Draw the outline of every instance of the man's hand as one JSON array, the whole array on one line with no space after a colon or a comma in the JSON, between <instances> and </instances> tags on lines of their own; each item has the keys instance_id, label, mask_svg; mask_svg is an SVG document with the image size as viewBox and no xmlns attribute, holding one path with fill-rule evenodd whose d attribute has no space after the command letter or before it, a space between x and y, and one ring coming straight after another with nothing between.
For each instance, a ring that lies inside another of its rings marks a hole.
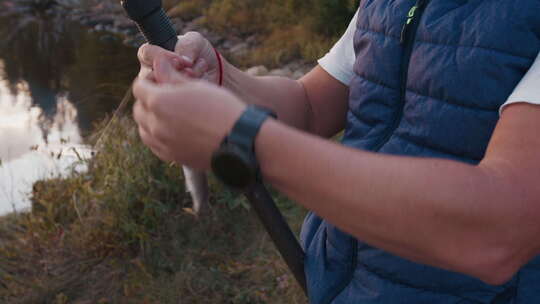
<instances>
[{"instance_id":1,"label":"man's hand","mask_svg":"<svg viewBox=\"0 0 540 304\"><path fill-rule=\"evenodd\" d=\"M142 140L157 156L166 161L172 161L198 169L204 170L209 169L211 156L238 119L246 106L236 97L228 91L204 81L190 79L178 72L171 63L172 59L164 56L154 61L154 72L146 78L140 77L136 80L133 88L135 96L138 100L134 108L134 116L139 128L139 132Z\"/></svg>"},{"instance_id":2,"label":"man's hand","mask_svg":"<svg viewBox=\"0 0 540 304\"><path fill-rule=\"evenodd\" d=\"M325 137L332 137L343 129L348 108L348 87L319 67L313 70L299 81L281 77L270 76L260 77L252 76L236 68L225 59L221 57L223 66L222 85L244 101L251 104L256 104L271 109L276 112L280 120L288 125ZM210 42L197 32L190 32L180 37L174 53L159 47L146 44L139 49L138 56L141 66L139 78L144 79L149 78L161 83L164 79L156 79L154 73L156 60L170 60L175 69L192 78L205 80L214 84L218 84L220 77L220 68L218 58L215 51Z\"/></svg>"},{"instance_id":3,"label":"man's hand","mask_svg":"<svg viewBox=\"0 0 540 304\"><path fill-rule=\"evenodd\" d=\"M141 65L141 69L139 75L140 78L148 78L155 69L156 60L161 59L167 59L171 61L174 67L185 75L192 78L202 79L215 84L219 83L219 62L215 51L211 43L200 34L196 32L189 32L184 35L178 37L178 42L174 53L157 46L146 44L141 47L138 52L138 57Z\"/></svg>"}]
</instances>

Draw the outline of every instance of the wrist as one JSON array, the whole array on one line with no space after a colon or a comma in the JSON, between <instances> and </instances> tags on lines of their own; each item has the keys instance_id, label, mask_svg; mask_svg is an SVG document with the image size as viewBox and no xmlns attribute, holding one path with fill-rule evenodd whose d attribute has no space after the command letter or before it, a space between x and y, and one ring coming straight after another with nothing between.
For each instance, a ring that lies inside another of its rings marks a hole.
<instances>
[{"instance_id":1,"label":"wrist","mask_svg":"<svg viewBox=\"0 0 540 304\"><path fill-rule=\"evenodd\" d=\"M267 108L274 109L274 107L272 103L268 101L269 97L265 92L265 84L262 77L251 76L228 62L224 60L224 71L223 86L232 92L247 104L259 105Z\"/></svg>"},{"instance_id":2,"label":"wrist","mask_svg":"<svg viewBox=\"0 0 540 304\"><path fill-rule=\"evenodd\" d=\"M222 56L223 76L223 87L224 87L232 91L237 95L241 95L242 83L241 75L238 74L242 72L224 58Z\"/></svg>"},{"instance_id":3,"label":"wrist","mask_svg":"<svg viewBox=\"0 0 540 304\"><path fill-rule=\"evenodd\" d=\"M226 185L233 189L244 191L249 189L257 183L261 182L261 177L255 149L255 142L261 128L265 124L272 118L276 118L275 114L271 111L262 107L252 105L247 107L223 141L220 147L212 156L212 168L216 176Z\"/></svg>"},{"instance_id":4,"label":"wrist","mask_svg":"<svg viewBox=\"0 0 540 304\"><path fill-rule=\"evenodd\" d=\"M283 128L288 128L277 120L269 120L264 124L262 125L254 144L255 155L256 155L259 165L259 169L264 180L271 183L275 182L275 178L279 173L274 170L279 170L279 167L274 165L276 159L275 157L277 152L276 147L282 145L279 141L280 136L282 136L284 131Z\"/></svg>"}]
</instances>

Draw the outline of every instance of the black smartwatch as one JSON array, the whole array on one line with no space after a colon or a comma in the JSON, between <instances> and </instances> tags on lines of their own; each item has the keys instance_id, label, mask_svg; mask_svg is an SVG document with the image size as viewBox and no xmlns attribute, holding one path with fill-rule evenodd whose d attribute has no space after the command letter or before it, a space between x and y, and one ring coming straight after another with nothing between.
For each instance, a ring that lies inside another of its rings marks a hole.
<instances>
[{"instance_id":1,"label":"black smartwatch","mask_svg":"<svg viewBox=\"0 0 540 304\"><path fill-rule=\"evenodd\" d=\"M250 105L237 121L229 135L225 138L219 149L213 154L211 163L212 169L217 178L228 187L234 190L241 191L247 190L256 183L260 181L260 171L254 148L255 139L261 127L266 120L270 118L277 118L276 114L268 109L258 106Z\"/></svg>"}]
</instances>

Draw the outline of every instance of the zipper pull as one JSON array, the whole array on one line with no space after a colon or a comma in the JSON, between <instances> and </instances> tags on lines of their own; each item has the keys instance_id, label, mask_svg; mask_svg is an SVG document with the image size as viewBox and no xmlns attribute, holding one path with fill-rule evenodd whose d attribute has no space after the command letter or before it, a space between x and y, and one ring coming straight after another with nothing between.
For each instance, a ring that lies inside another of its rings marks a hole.
<instances>
[{"instance_id":1,"label":"zipper pull","mask_svg":"<svg viewBox=\"0 0 540 304\"><path fill-rule=\"evenodd\" d=\"M427 1L425 0L418 0L414 6L410 9L407 15L407 19L402 29L400 39L400 44L404 44L408 35L409 31L410 28L415 18L420 10L423 9Z\"/></svg>"}]
</instances>

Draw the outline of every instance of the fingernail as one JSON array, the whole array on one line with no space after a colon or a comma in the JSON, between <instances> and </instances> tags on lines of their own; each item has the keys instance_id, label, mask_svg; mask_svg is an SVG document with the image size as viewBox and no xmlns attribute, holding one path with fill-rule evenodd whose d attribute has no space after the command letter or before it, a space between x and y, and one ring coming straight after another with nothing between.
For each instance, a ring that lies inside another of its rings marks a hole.
<instances>
[{"instance_id":1,"label":"fingernail","mask_svg":"<svg viewBox=\"0 0 540 304\"><path fill-rule=\"evenodd\" d=\"M169 63L164 60L157 60L154 65L154 74L156 78L157 82L165 82L168 80L169 74L170 63Z\"/></svg>"},{"instance_id":2,"label":"fingernail","mask_svg":"<svg viewBox=\"0 0 540 304\"><path fill-rule=\"evenodd\" d=\"M193 60L189 57L184 55L184 56L181 57L186 61L191 64L193 64Z\"/></svg>"}]
</instances>

